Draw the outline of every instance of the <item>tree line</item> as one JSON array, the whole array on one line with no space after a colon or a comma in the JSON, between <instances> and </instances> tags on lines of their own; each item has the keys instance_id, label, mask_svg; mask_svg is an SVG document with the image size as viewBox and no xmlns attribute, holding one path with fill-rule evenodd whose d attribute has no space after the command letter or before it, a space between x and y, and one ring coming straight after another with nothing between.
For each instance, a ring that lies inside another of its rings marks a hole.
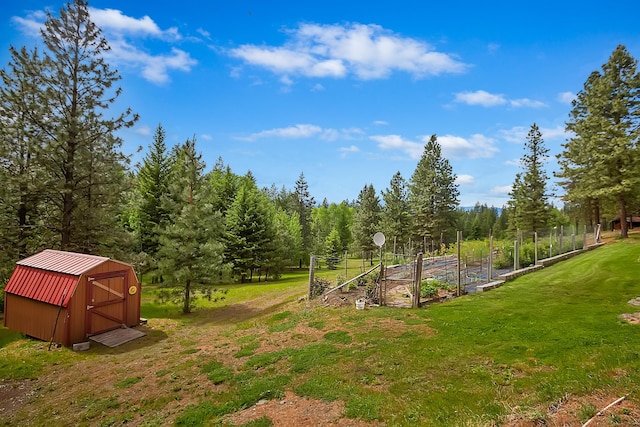
<instances>
[{"instance_id":1,"label":"tree line","mask_svg":"<svg viewBox=\"0 0 640 427\"><path fill-rule=\"evenodd\" d=\"M316 203L302 172L292 188L259 188L251 172L239 176L220 158L209 170L197 148L195 136L176 146L166 147L164 129L160 123L139 166L131 167L116 131L133 126L139 117L129 108L114 115L113 106L121 92L119 75L104 59L109 47L99 28L90 19L86 0L74 0L61 9L56 17L49 12L41 33L43 50L10 47L11 61L0 73L0 257L0 282L7 279L16 261L47 247L110 256L132 262L142 271L152 270L167 283L177 283L184 289L185 311L189 310L189 294L196 286L227 280L250 281L277 278L287 269L307 265L310 254L321 255L332 269L345 252L370 253L376 249L371 236L381 230L396 252L434 251L455 238L455 230L462 230L465 238L484 238L490 234L507 237L519 230L531 231L571 222L599 222L602 213L623 218L638 209L640 174L638 154L639 110L637 61L620 45L600 71L593 72L574 101L566 127L570 134L558 159L561 170L556 174L565 192L565 206L560 210L551 205L546 170L549 155L539 128L534 122L525 141L520 173L515 176L508 205L499 208L478 204L470 210L459 208L459 189L450 163L443 155L435 134L426 142L422 156L408 181L398 171L380 193L370 183L364 186L354 201ZM621 233L626 236L626 220Z\"/></svg>"}]
</instances>

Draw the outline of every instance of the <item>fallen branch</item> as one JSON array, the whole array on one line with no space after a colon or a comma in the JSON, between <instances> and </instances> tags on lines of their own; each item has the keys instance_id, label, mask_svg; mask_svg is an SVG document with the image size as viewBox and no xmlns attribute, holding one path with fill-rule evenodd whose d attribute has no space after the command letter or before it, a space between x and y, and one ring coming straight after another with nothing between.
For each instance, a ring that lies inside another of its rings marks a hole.
<instances>
[{"instance_id":1,"label":"fallen branch","mask_svg":"<svg viewBox=\"0 0 640 427\"><path fill-rule=\"evenodd\" d=\"M589 425L596 417L601 416L610 408L615 405L622 401L626 398L626 395L621 397L604 408L596 413L595 415L582 425L582 427L585 427Z\"/></svg>"}]
</instances>

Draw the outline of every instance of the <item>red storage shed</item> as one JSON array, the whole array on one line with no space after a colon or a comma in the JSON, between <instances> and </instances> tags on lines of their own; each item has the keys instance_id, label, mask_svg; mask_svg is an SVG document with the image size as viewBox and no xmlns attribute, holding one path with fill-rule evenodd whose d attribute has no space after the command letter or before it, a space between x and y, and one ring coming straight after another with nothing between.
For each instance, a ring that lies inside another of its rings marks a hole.
<instances>
[{"instance_id":1,"label":"red storage shed","mask_svg":"<svg viewBox=\"0 0 640 427\"><path fill-rule=\"evenodd\" d=\"M53 341L67 346L86 341L89 336L125 326L137 326L140 322L140 285L131 265L104 257L53 250L46 250L18 262L16 267L5 288L4 315L4 326L33 337L48 341L53 337Z\"/></svg>"}]
</instances>

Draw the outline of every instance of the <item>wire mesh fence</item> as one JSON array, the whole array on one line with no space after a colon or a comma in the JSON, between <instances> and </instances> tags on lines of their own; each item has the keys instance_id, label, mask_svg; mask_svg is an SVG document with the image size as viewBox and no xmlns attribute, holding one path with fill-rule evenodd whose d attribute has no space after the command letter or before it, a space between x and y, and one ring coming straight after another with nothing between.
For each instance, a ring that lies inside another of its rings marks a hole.
<instances>
[{"instance_id":1,"label":"wire mesh fence","mask_svg":"<svg viewBox=\"0 0 640 427\"><path fill-rule=\"evenodd\" d=\"M424 253L422 269L422 279L453 285L459 285L467 292L474 292L477 286L488 283L507 273L523 268L535 265L540 261L585 248L598 242L599 238L599 226L593 227L558 226L536 231L518 231L510 238L497 240L492 237L482 240L459 241L446 247L444 245L430 252ZM412 282L415 278L415 258L420 248L433 249L437 246L418 246L407 244L412 250L400 254L392 253L385 254L386 280Z\"/></svg>"}]
</instances>

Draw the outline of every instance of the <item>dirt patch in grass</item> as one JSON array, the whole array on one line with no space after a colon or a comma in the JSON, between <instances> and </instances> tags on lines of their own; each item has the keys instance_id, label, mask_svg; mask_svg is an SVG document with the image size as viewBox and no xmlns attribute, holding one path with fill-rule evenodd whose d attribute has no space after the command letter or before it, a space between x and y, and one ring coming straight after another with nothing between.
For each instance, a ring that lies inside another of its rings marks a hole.
<instances>
[{"instance_id":1,"label":"dirt patch in grass","mask_svg":"<svg viewBox=\"0 0 640 427\"><path fill-rule=\"evenodd\" d=\"M23 405L26 400L28 400L32 392L34 383L32 380L24 380L20 381L9 381L0 383L0 417L4 414L12 413Z\"/></svg>"},{"instance_id":2,"label":"dirt patch in grass","mask_svg":"<svg viewBox=\"0 0 640 427\"><path fill-rule=\"evenodd\" d=\"M227 417L226 421L234 425L241 425L263 417L269 418L275 427L324 426L360 427L382 425L377 422L368 422L343 417L344 409L344 403L340 401L328 402L314 399L302 398L291 392L286 392L284 398L279 400L264 400L259 402L251 408L235 413Z\"/></svg>"},{"instance_id":3,"label":"dirt patch in grass","mask_svg":"<svg viewBox=\"0 0 640 427\"><path fill-rule=\"evenodd\" d=\"M581 426L591 418L596 417L590 422L589 427L599 427L616 425L623 426L640 426L640 409L635 401L625 399L604 411L607 406L622 397L603 393L582 397L565 397L546 408L530 408L526 409L514 408L516 414L512 415L503 426L508 427L526 427L549 426L555 427L566 426ZM600 411L604 412L600 415L595 415Z\"/></svg>"},{"instance_id":4,"label":"dirt patch in grass","mask_svg":"<svg viewBox=\"0 0 640 427\"><path fill-rule=\"evenodd\" d=\"M631 324L636 325L640 324L640 312L635 312L637 313L629 313L621 314L618 318Z\"/></svg>"}]
</instances>

